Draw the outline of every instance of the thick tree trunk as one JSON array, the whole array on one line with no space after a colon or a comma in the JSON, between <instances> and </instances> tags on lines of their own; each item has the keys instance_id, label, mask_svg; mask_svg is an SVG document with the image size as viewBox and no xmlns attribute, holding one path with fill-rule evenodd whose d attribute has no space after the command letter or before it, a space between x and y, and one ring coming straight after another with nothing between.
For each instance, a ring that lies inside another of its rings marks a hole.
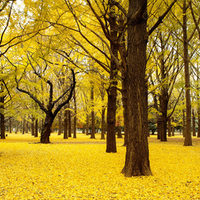
<instances>
[{"instance_id":1,"label":"thick tree trunk","mask_svg":"<svg viewBox=\"0 0 200 200\"><path fill-rule=\"evenodd\" d=\"M190 91L190 77L189 66L188 51L188 47L187 30L187 16L186 12L187 8L186 4L186 0L184 0L183 3L183 34L184 52L184 56L185 74L185 83L186 97L185 95L186 101L186 130L185 137L184 146L190 146L192 145L191 130L191 108Z\"/></svg>"},{"instance_id":2,"label":"thick tree trunk","mask_svg":"<svg viewBox=\"0 0 200 200\"><path fill-rule=\"evenodd\" d=\"M50 143L50 139L49 138L51 133L51 129L53 121L53 116L49 115L47 115L41 132L41 137L40 142L45 144Z\"/></svg>"},{"instance_id":3,"label":"thick tree trunk","mask_svg":"<svg viewBox=\"0 0 200 200\"><path fill-rule=\"evenodd\" d=\"M145 11L141 17L137 22L129 20L128 31L128 54L127 61L128 69L127 73L129 86L128 89L128 140L126 155L125 165L122 171L127 177L133 176L150 175L152 174L150 168L149 156L148 141L148 117L147 94L147 85L145 76L146 66L146 53L147 33L146 29L147 25L146 18L147 20L146 9L146 2L145 5ZM140 0L129 0L129 8L128 15L130 19L138 10L142 5L143 7L144 2Z\"/></svg>"}]
</instances>

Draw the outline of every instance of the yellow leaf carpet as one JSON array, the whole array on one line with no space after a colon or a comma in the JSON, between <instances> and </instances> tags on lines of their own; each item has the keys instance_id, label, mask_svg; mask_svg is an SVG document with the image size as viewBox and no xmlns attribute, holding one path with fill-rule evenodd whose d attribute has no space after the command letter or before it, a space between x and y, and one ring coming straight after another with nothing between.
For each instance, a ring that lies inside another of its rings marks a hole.
<instances>
[{"instance_id":1,"label":"yellow leaf carpet","mask_svg":"<svg viewBox=\"0 0 200 200\"><path fill-rule=\"evenodd\" d=\"M87 200L94 199L98 200L105 199L125 199L129 200L138 199L152 200L157 199L181 199L185 200L194 199L200 199L200 139L193 138L193 146L187 147L183 147L183 140L182 136L177 136L168 139L168 142L159 142L154 135L149 138L150 162L153 176L147 177L138 177L126 178L120 173L124 165L126 147L121 146L123 145L123 139L117 139L117 153L105 153L106 145L104 140L100 140L100 135L96 134L96 139L92 139L82 134L78 134L77 139L70 138L66 140L56 134L52 134L51 139L51 144L38 144L39 138L35 138L29 134L22 135L13 133L8 135L7 140L0 140L0 199L5 200L24 200L35 199L42 200L65 199L69 200L74 199L82 199Z\"/></svg>"}]
</instances>

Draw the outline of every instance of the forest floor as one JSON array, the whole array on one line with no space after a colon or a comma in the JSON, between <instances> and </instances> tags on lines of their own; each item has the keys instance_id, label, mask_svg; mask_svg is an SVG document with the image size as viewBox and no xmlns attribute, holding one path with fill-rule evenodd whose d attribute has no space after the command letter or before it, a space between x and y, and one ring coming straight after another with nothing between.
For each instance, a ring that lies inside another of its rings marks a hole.
<instances>
[{"instance_id":1,"label":"forest floor","mask_svg":"<svg viewBox=\"0 0 200 200\"><path fill-rule=\"evenodd\" d=\"M94 199L98 200L105 199L105 200L114 199L118 200L125 199L129 200L138 199L151 200L158 199L181 199L185 200L196 199L200 199L200 139L193 138L193 146L187 147L183 146L184 139L179 135L168 139L168 142L159 142L154 135L149 138L150 162L153 176L143 177L145 176L127 178L121 173L125 160L125 155L126 149L123 145L123 139L117 139L117 153L105 153L106 145L105 140L100 140L100 135L96 133L96 139L90 139L90 136L86 136L82 134L77 134L77 139L71 138L64 140L62 135L52 134L50 144L39 144L39 138L35 138L29 134L21 135L23 134L9 134L6 140L0 140L0 200L23 200L35 199L42 200L65 199L69 200L74 199L82 199L87 200Z\"/></svg>"}]
</instances>

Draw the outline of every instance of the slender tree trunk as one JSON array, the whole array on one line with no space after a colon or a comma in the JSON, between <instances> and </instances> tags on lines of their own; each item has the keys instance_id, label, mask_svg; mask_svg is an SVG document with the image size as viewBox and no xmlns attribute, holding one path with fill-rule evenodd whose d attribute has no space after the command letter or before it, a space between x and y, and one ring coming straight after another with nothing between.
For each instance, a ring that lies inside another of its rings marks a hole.
<instances>
[{"instance_id":1,"label":"slender tree trunk","mask_svg":"<svg viewBox=\"0 0 200 200\"><path fill-rule=\"evenodd\" d=\"M182 110L183 116L183 137L185 137L186 130L185 119L185 110L184 109Z\"/></svg>"},{"instance_id":2,"label":"slender tree trunk","mask_svg":"<svg viewBox=\"0 0 200 200\"><path fill-rule=\"evenodd\" d=\"M126 155L125 165L122 171L127 177L134 176L149 175L153 174L151 172L149 159L148 136L148 117L147 94L147 85L145 76L146 66L146 54L147 32L146 28L147 26L147 15L146 11L147 3L140 0L129 0L129 8L128 15L130 20L128 26L128 55L127 59L128 77L128 82L129 84L128 91L128 141ZM138 10L142 6L145 5L145 11L141 17L139 21L136 22L131 20L131 18Z\"/></svg>"},{"instance_id":3,"label":"slender tree trunk","mask_svg":"<svg viewBox=\"0 0 200 200\"><path fill-rule=\"evenodd\" d=\"M58 130L58 135L61 135L62 133L63 128L62 123L62 113L60 110L60 113L58 115L58 119L59 123L58 121L59 125Z\"/></svg>"},{"instance_id":4,"label":"slender tree trunk","mask_svg":"<svg viewBox=\"0 0 200 200\"><path fill-rule=\"evenodd\" d=\"M36 119L35 122L35 132L34 136L37 137L38 137L38 119Z\"/></svg>"},{"instance_id":5,"label":"slender tree trunk","mask_svg":"<svg viewBox=\"0 0 200 200\"><path fill-rule=\"evenodd\" d=\"M68 110L68 137L71 137L71 112L72 111ZM70 104L68 104L68 108L70 108Z\"/></svg>"},{"instance_id":6,"label":"slender tree trunk","mask_svg":"<svg viewBox=\"0 0 200 200\"><path fill-rule=\"evenodd\" d=\"M2 109L2 113L0 113L1 123L1 139L6 139L5 134L5 123L4 108L4 97L0 97L0 101L2 105L0 107Z\"/></svg>"},{"instance_id":7,"label":"slender tree trunk","mask_svg":"<svg viewBox=\"0 0 200 200\"><path fill-rule=\"evenodd\" d=\"M26 120L24 118L23 120L22 133L23 135L25 132L25 126Z\"/></svg>"},{"instance_id":8,"label":"slender tree trunk","mask_svg":"<svg viewBox=\"0 0 200 200\"><path fill-rule=\"evenodd\" d=\"M174 129L174 125L172 125L172 136L175 136ZM174 121L174 117L172 117L172 124Z\"/></svg>"},{"instance_id":9,"label":"slender tree trunk","mask_svg":"<svg viewBox=\"0 0 200 200\"><path fill-rule=\"evenodd\" d=\"M87 112L86 117L86 135L89 135L89 117Z\"/></svg>"},{"instance_id":10,"label":"slender tree trunk","mask_svg":"<svg viewBox=\"0 0 200 200\"><path fill-rule=\"evenodd\" d=\"M118 125L117 128L117 138L122 138L121 127L121 125Z\"/></svg>"},{"instance_id":11,"label":"slender tree trunk","mask_svg":"<svg viewBox=\"0 0 200 200\"><path fill-rule=\"evenodd\" d=\"M103 104L102 109L102 113L101 118L102 116L101 123L101 139L105 139L105 130L104 125L105 127L105 107ZM102 102L104 102L105 91L104 86L104 75L102 75L101 78L102 79L101 86L101 94Z\"/></svg>"},{"instance_id":12,"label":"slender tree trunk","mask_svg":"<svg viewBox=\"0 0 200 200\"><path fill-rule=\"evenodd\" d=\"M191 130L191 108L190 91L190 78L189 67L188 50L188 46L187 29L187 16L186 9L187 11L186 4L186 0L184 0L183 3L183 33L184 51L184 56L185 74L185 81L186 97L185 95L186 101L186 130L185 137L184 146L190 146L192 145Z\"/></svg>"},{"instance_id":13,"label":"slender tree trunk","mask_svg":"<svg viewBox=\"0 0 200 200\"><path fill-rule=\"evenodd\" d=\"M196 136L196 132L195 123L195 113L193 108L192 111L192 117L193 121L192 119L193 123L193 136Z\"/></svg>"},{"instance_id":14,"label":"slender tree trunk","mask_svg":"<svg viewBox=\"0 0 200 200\"><path fill-rule=\"evenodd\" d=\"M28 121L26 121L26 124L25 133L28 133Z\"/></svg>"},{"instance_id":15,"label":"slender tree trunk","mask_svg":"<svg viewBox=\"0 0 200 200\"><path fill-rule=\"evenodd\" d=\"M197 137L200 137L200 106L198 109L198 130Z\"/></svg>"},{"instance_id":16,"label":"slender tree trunk","mask_svg":"<svg viewBox=\"0 0 200 200\"><path fill-rule=\"evenodd\" d=\"M95 123L94 108L94 87L92 83L91 90L91 98L92 104L91 119L91 126L92 128L91 133L91 137L89 138L94 139L95 139Z\"/></svg>"},{"instance_id":17,"label":"slender tree trunk","mask_svg":"<svg viewBox=\"0 0 200 200\"><path fill-rule=\"evenodd\" d=\"M161 139L162 129L162 116L161 115L157 115L157 139Z\"/></svg>"},{"instance_id":18,"label":"slender tree trunk","mask_svg":"<svg viewBox=\"0 0 200 200\"><path fill-rule=\"evenodd\" d=\"M76 93L74 88L74 131L73 138L76 138L76 120L77 122L76 117L77 112L76 108L77 110L76 105Z\"/></svg>"},{"instance_id":19,"label":"slender tree trunk","mask_svg":"<svg viewBox=\"0 0 200 200\"><path fill-rule=\"evenodd\" d=\"M172 136L171 131L171 118L169 118L168 121L168 137L171 137Z\"/></svg>"},{"instance_id":20,"label":"slender tree trunk","mask_svg":"<svg viewBox=\"0 0 200 200\"><path fill-rule=\"evenodd\" d=\"M110 77L110 86L108 90L108 97L107 116L107 128L106 147L106 152L108 153L113 152L113 153L117 152L116 143L116 132L115 128L116 120L116 106L117 88L116 90L117 83L116 79L117 73L117 66L114 60L114 55L117 59L118 55L118 46L113 42L110 43L112 53L111 58ZM110 11L109 16L110 28L111 36L114 41L116 40L118 31L116 29L116 15L114 7L110 1Z\"/></svg>"},{"instance_id":21,"label":"slender tree trunk","mask_svg":"<svg viewBox=\"0 0 200 200\"><path fill-rule=\"evenodd\" d=\"M12 121L10 117L9 122L9 132L12 133Z\"/></svg>"},{"instance_id":22,"label":"slender tree trunk","mask_svg":"<svg viewBox=\"0 0 200 200\"><path fill-rule=\"evenodd\" d=\"M122 91L122 99L123 105L124 111L123 109L124 125L124 142L123 146L126 146L128 142L128 134L127 136L128 126L127 128L128 124L127 122L128 118L127 101L128 96L127 91L128 87L128 83L127 80L129 80L125 77L127 77L127 73L125 73L127 72L123 73Z\"/></svg>"},{"instance_id":23,"label":"slender tree trunk","mask_svg":"<svg viewBox=\"0 0 200 200\"><path fill-rule=\"evenodd\" d=\"M68 139L68 132L67 134L68 130L68 112L66 109L64 112L64 120L63 124L64 128L64 132L63 139ZM67 107L68 106L65 106L65 110Z\"/></svg>"},{"instance_id":24,"label":"slender tree trunk","mask_svg":"<svg viewBox=\"0 0 200 200\"><path fill-rule=\"evenodd\" d=\"M32 117L31 129L31 133L33 137L35 133L34 126L34 122L35 120L33 116Z\"/></svg>"},{"instance_id":25,"label":"slender tree trunk","mask_svg":"<svg viewBox=\"0 0 200 200\"><path fill-rule=\"evenodd\" d=\"M105 139L105 128L104 130L105 122L105 108L103 105L102 110L102 115L101 128L101 139Z\"/></svg>"}]
</instances>

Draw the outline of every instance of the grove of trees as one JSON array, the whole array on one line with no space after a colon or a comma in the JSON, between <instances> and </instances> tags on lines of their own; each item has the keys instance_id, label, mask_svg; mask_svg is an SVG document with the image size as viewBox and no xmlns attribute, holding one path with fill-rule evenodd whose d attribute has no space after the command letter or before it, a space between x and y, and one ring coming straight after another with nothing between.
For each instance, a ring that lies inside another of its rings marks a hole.
<instances>
[{"instance_id":1,"label":"grove of trees","mask_svg":"<svg viewBox=\"0 0 200 200\"><path fill-rule=\"evenodd\" d=\"M57 130L59 135L63 133L63 138L76 137L76 130L80 129L84 134L89 135L91 139L95 139L95 133L101 130L101 139L105 139L106 133L106 153L117 153L116 140L116 129L119 138L123 127L124 136L124 146L126 146L126 154L125 165L121 172L128 176L152 175L149 159L148 137L151 131L157 130L157 138L164 142L169 137L174 136L174 129L181 132L185 138L184 146L192 146L192 135L200 138L200 102L199 81L200 9L200 2L196 0L81 0L74 1L68 0L47 1L33 0L28 1L18 0L4 0L0 2L1 26L0 45L1 67L0 78L1 82L0 93L1 139L6 139L5 131L27 133L29 128L33 136L40 137L40 143L50 143L50 133Z\"/></svg>"}]
</instances>

